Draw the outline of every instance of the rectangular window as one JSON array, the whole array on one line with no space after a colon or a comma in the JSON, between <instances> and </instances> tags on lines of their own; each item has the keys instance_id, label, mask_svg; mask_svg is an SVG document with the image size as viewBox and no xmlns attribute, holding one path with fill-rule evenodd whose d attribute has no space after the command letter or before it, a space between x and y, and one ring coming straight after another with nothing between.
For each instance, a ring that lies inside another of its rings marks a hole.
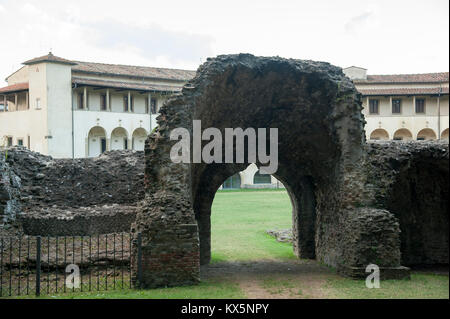
<instances>
[{"instance_id":1,"label":"rectangular window","mask_svg":"<svg viewBox=\"0 0 450 319\"><path fill-rule=\"evenodd\" d=\"M369 113L372 114L378 114L379 112L379 100L374 99L370 99L372 100L369 100Z\"/></svg>"},{"instance_id":2,"label":"rectangular window","mask_svg":"<svg viewBox=\"0 0 450 319\"><path fill-rule=\"evenodd\" d=\"M415 112L418 113L425 113L425 99L416 99L415 102Z\"/></svg>"},{"instance_id":3,"label":"rectangular window","mask_svg":"<svg viewBox=\"0 0 450 319\"><path fill-rule=\"evenodd\" d=\"M128 148L128 140L125 136L124 141L124 149L127 150Z\"/></svg>"},{"instance_id":4,"label":"rectangular window","mask_svg":"<svg viewBox=\"0 0 450 319\"><path fill-rule=\"evenodd\" d=\"M30 137L28 134L27 139L27 146L29 150L30 148Z\"/></svg>"},{"instance_id":5,"label":"rectangular window","mask_svg":"<svg viewBox=\"0 0 450 319\"><path fill-rule=\"evenodd\" d=\"M104 111L107 109L106 100L106 94L101 94L100 97L100 109Z\"/></svg>"},{"instance_id":6,"label":"rectangular window","mask_svg":"<svg viewBox=\"0 0 450 319\"><path fill-rule=\"evenodd\" d=\"M83 108L84 100L84 93L78 93L77 106L78 109L83 109L84 107Z\"/></svg>"},{"instance_id":7,"label":"rectangular window","mask_svg":"<svg viewBox=\"0 0 450 319\"><path fill-rule=\"evenodd\" d=\"M35 108L37 109L41 109L41 103L40 98L36 98L36 103Z\"/></svg>"},{"instance_id":8,"label":"rectangular window","mask_svg":"<svg viewBox=\"0 0 450 319\"><path fill-rule=\"evenodd\" d=\"M134 112L134 97L132 96L130 96L130 111L133 112Z\"/></svg>"},{"instance_id":9,"label":"rectangular window","mask_svg":"<svg viewBox=\"0 0 450 319\"><path fill-rule=\"evenodd\" d=\"M124 112L128 112L129 110L128 99L128 95L124 95L123 98L123 104Z\"/></svg>"},{"instance_id":10,"label":"rectangular window","mask_svg":"<svg viewBox=\"0 0 450 319\"><path fill-rule=\"evenodd\" d=\"M145 113L148 114L149 112L149 101L148 97L146 98L145 99Z\"/></svg>"},{"instance_id":11,"label":"rectangular window","mask_svg":"<svg viewBox=\"0 0 450 319\"><path fill-rule=\"evenodd\" d=\"M395 114L400 114L401 112L401 99L393 99L392 102L392 113Z\"/></svg>"},{"instance_id":12,"label":"rectangular window","mask_svg":"<svg viewBox=\"0 0 450 319\"><path fill-rule=\"evenodd\" d=\"M18 139L17 144L19 146L23 146L23 139Z\"/></svg>"},{"instance_id":13,"label":"rectangular window","mask_svg":"<svg viewBox=\"0 0 450 319\"><path fill-rule=\"evenodd\" d=\"M13 138L11 137L7 137L7 146L10 147L13 145Z\"/></svg>"},{"instance_id":14,"label":"rectangular window","mask_svg":"<svg viewBox=\"0 0 450 319\"><path fill-rule=\"evenodd\" d=\"M151 101L151 112L152 114L156 114L157 112L157 100L152 98Z\"/></svg>"}]
</instances>

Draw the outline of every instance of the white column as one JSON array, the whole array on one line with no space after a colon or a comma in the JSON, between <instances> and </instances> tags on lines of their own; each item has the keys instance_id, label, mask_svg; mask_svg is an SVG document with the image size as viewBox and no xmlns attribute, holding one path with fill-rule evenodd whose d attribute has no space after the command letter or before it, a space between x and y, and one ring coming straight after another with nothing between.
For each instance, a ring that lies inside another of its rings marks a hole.
<instances>
[{"instance_id":1,"label":"white column","mask_svg":"<svg viewBox=\"0 0 450 319\"><path fill-rule=\"evenodd\" d=\"M83 96L83 109L88 109L87 100L87 89L88 88L84 87Z\"/></svg>"},{"instance_id":2,"label":"white column","mask_svg":"<svg viewBox=\"0 0 450 319\"><path fill-rule=\"evenodd\" d=\"M441 137L441 113L440 98L440 94L437 98L437 103L438 119L438 132L437 137L440 141Z\"/></svg>"},{"instance_id":3,"label":"white column","mask_svg":"<svg viewBox=\"0 0 450 319\"><path fill-rule=\"evenodd\" d=\"M6 113L7 109L7 97L5 93L4 95L4 110Z\"/></svg>"},{"instance_id":4,"label":"white column","mask_svg":"<svg viewBox=\"0 0 450 319\"><path fill-rule=\"evenodd\" d=\"M19 110L18 109L18 95L16 92L14 95L15 101L14 103L15 107L15 111Z\"/></svg>"},{"instance_id":5,"label":"white column","mask_svg":"<svg viewBox=\"0 0 450 319\"><path fill-rule=\"evenodd\" d=\"M389 109L390 107L390 111L392 114L392 100L393 100L391 95L389 99L390 103L388 104L390 104Z\"/></svg>"},{"instance_id":6,"label":"white column","mask_svg":"<svg viewBox=\"0 0 450 319\"><path fill-rule=\"evenodd\" d=\"M110 96L109 89L106 89L106 107L107 111L111 111L110 100Z\"/></svg>"},{"instance_id":7,"label":"white column","mask_svg":"<svg viewBox=\"0 0 450 319\"><path fill-rule=\"evenodd\" d=\"M151 107L151 93L148 93L148 98L147 96L148 100L148 111L150 115L152 114Z\"/></svg>"},{"instance_id":8,"label":"white column","mask_svg":"<svg viewBox=\"0 0 450 319\"><path fill-rule=\"evenodd\" d=\"M131 112L131 94L129 90L128 93L128 112Z\"/></svg>"}]
</instances>

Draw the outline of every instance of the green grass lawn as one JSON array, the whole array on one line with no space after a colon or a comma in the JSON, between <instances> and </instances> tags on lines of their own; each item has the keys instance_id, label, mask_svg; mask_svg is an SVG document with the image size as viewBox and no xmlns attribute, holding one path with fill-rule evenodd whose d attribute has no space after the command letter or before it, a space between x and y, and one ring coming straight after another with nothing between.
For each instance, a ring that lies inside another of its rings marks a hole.
<instances>
[{"instance_id":1,"label":"green grass lawn","mask_svg":"<svg viewBox=\"0 0 450 319\"><path fill-rule=\"evenodd\" d=\"M291 261L295 260L291 245L277 242L264 232L269 229L281 229L291 227L291 206L288 194L282 190L242 190L240 191L221 191L217 192L212 208L212 262L216 263L224 261L253 261L265 259L283 261ZM381 289L367 289L363 280L355 280L339 277L332 270L323 274L322 295L328 298L449 298L449 276L418 273L413 273L410 280L395 280L381 281ZM180 287L146 290L138 290L128 289L104 292L76 293L63 294L54 296L41 296L40 298L196 298L245 298L246 294L239 285L239 281L231 280L225 275L223 277L205 280L197 286ZM262 275L259 285L268 292L270 296L281 294L287 290L292 292L289 296L311 298L307 290L309 284L296 282L288 278L280 278Z\"/></svg>"},{"instance_id":2,"label":"green grass lawn","mask_svg":"<svg viewBox=\"0 0 450 319\"><path fill-rule=\"evenodd\" d=\"M212 206L211 227L212 262L223 261L270 259L291 259L295 258L290 244L277 242L273 238L266 234L266 230L288 228L292 227L292 210L290 200L286 191L262 191L258 190L252 191L221 191L217 193Z\"/></svg>"},{"instance_id":3,"label":"green grass lawn","mask_svg":"<svg viewBox=\"0 0 450 319\"><path fill-rule=\"evenodd\" d=\"M344 299L424 299L449 298L449 277L444 275L426 274L414 272L411 275L411 280L386 280L380 282L380 288L376 289L366 289L364 280L354 280L343 278L330 279L327 284L337 298Z\"/></svg>"}]
</instances>

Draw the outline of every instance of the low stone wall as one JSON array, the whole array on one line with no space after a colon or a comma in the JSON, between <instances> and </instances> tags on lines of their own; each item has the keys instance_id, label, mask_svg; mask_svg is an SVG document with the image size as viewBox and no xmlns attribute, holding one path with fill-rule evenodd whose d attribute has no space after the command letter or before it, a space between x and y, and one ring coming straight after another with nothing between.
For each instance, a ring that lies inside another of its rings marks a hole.
<instances>
[{"instance_id":1,"label":"low stone wall","mask_svg":"<svg viewBox=\"0 0 450 319\"><path fill-rule=\"evenodd\" d=\"M8 150L6 161L10 168L22 181L21 190L21 201L24 211L35 210L41 207L45 208L55 205L61 207L82 207L115 203L119 204L134 205L144 197L143 181L144 177L144 162L143 151L114 151L106 152L95 158L71 159L57 159L30 151L22 147L15 147ZM0 150L0 157L5 157L5 152Z\"/></svg>"},{"instance_id":2,"label":"low stone wall","mask_svg":"<svg viewBox=\"0 0 450 319\"><path fill-rule=\"evenodd\" d=\"M29 235L54 236L83 236L112 233L129 232L131 225L135 218L136 212L136 207L115 204L110 205L87 207L83 207L71 209L52 208L44 209L27 214L21 215L18 220L22 227L25 234Z\"/></svg>"},{"instance_id":3,"label":"low stone wall","mask_svg":"<svg viewBox=\"0 0 450 319\"><path fill-rule=\"evenodd\" d=\"M70 159L55 159L26 149L22 147L15 147L0 151L0 161L2 176L0 184L0 215L3 221L3 229L15 224L26 234L55 236L70 235L91 235L101 233L128 231L135 217L136 206L144 198L144 159L143 152L133 151L109 151L96 158Z\"/></svg>"}]
</instances>

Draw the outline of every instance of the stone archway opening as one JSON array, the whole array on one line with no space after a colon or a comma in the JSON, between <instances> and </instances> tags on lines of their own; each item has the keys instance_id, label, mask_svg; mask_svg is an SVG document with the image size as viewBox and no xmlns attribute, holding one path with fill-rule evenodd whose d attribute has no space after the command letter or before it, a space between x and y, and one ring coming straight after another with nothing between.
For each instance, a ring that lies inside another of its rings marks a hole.
<instances>
[{"instance_id":1,"label":"stone archway opening","mask_svg":"<svg viewBox=\"0 0 450 319\"><path fill-rule=\"evenodd\" d=\"M292 229L292 206L290 197L285 190L277 191L268 189L262 190L248 189L244 190L232 189L218 189L214 195L211 207L205 207L205 211L201 212L201 207L196 210L200 213L198 225L201 232L200 236L201 250L201 259L203 266L211 261L224 263L223 268L237 261L255 261L280 259L280 262L286 261L286 256L294 256L289 244L278 244L275 238L267 237L267 230L283 230L283 234ZM206 218L205 213L210 215ZM208 268L205 268L206 273Z\"/></svg>"},{"instance_id":2,"label":"stone archway opening","mask_svg":"<svg viewBox=\"0 0 450 319\"><path fill-rule=\"evenodd\" d=\"M285 186L291 203L292 211L292 241L294 254L300 258L315 259L316 207L315 191L312 177L303 175L293 187L284 178L277 174L275 177L281 181ZM202 180L198 188L198 192L195 196L194 207L195 218L198 225L199 232L200 256L200 264L204 265L209 263L211 259L211 220L212 206L218 187L231 176L238 174L245 166L235 164L219 168L212 165L206 169L205 174L208 176Z\"/></svg>"},{"instance_id":3,"label":"stone archway opening","mask_svg":"<svg viewBox=\"0 0 450 319\"><path fill-rule=\"evenodd\" d=\"M209 263L211 254L211 205L216 191L226 179L254 163L260 168L268 165L259 158L255 162L249 160L249 136L244 141L244 160L240 162L226 163L224 157L226 147L222 144L222 162L176 163L170 159L170 151L176 141L170 139L171 130L181 127L193 132L193 120L200 120L202 128L215 128L225 137L225 128L254 128L277 129L277 170L273 175L284 184L290 195L293 209L294 251L300 258L314 258L337 268L339 272L354 276L365 276L365 267L375 260L380 267L398 267L400 260L398 240L399 233L395 218L387 211L369 206L362 165L364 137L362 107L359 96L350 79L345 77L341 69L324 62L305 61L270 57L257 57L247 54L211 58L200 67L195 78L184 87L182 94L175 97L162 107L157 129L148 139L146 149L146 199L133 227L133 232L142 232L143 252L144 286L178 285L199 282L199 265ZM269 134L255 137L255 145L264 145L270 150ZM366 235L387 228L388 233L374 241L374 237ZM234 152L239 144L235 140L233 146ZM369 250L376 242L377 250ZM210 141L202 141L202 147Z\"/></svg>"}]
</instances>

